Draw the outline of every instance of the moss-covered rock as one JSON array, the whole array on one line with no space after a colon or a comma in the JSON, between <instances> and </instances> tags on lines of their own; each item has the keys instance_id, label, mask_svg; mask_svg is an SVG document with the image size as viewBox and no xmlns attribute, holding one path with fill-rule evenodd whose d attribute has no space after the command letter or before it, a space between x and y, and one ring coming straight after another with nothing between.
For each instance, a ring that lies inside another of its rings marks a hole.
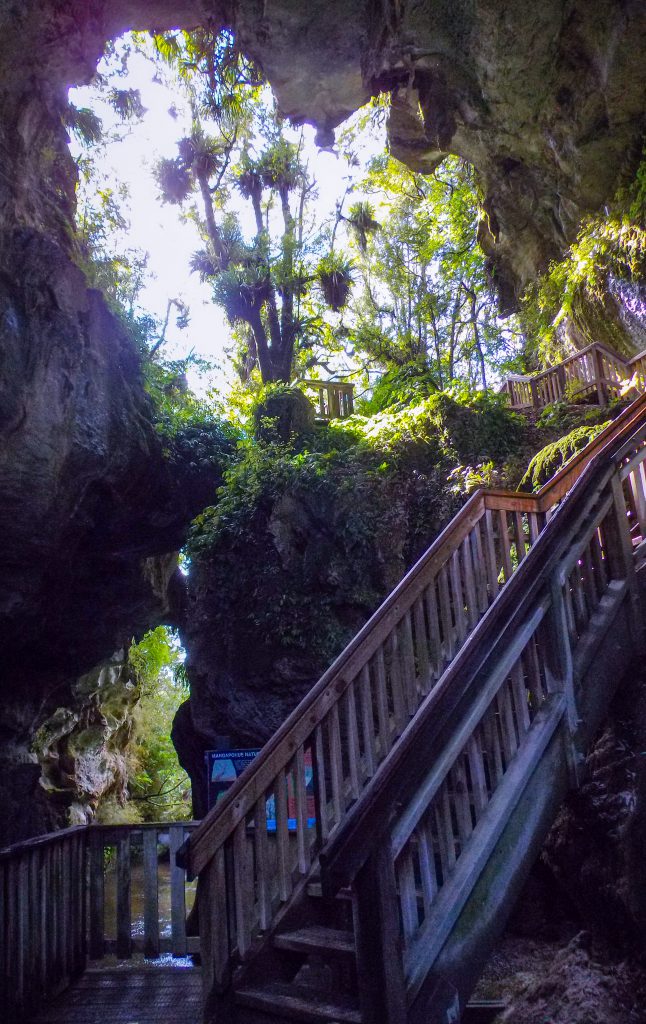
<instances>
[{"instance_id":1,"label":"moss-covered rock","mask_svg":"<svg viewBox=\"0 0 646 1024\"><path fill-rule=\"evenodd\" d=\"M201 751L226 737L233 743L250 746L264 743L457 510L464 498L447 480L462 460L473 464L492 459L499 465L524 442L524 422L494 400L471 399L465 405L446 395L433 395L416 406L399 412L336 422L290 444L249 443L219 490L217 503L196 519L189 544L191 564L183 638L187 649L191 696L173 735L185 767L196 776L204 770Z\"/></svg>"},{"instance_id":2,"label":"moss-covered rock","mask_svg":"<svg viewBox=\"0 0 646 1024\"><path fill-rule=\"evenodd\" d=\"M569 433L545 446L531 460L527 470L520 483L519 489L527 491L537 491L561 469L579 452L585 448L608 424L610 420L599 424L585 424L577 427Z\"/></svg>"}]
</instances>

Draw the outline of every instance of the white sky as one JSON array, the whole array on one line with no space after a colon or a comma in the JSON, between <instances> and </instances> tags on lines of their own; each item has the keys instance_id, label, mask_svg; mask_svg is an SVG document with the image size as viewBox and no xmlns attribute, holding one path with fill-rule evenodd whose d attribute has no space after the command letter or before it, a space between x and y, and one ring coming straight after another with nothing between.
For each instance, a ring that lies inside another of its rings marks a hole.
<instances>
[{"instance_id":1,"label":"white sky","mask_svg":"<svg viewBox=\"0 0 646 1024\"><path fill-rule=\"evenodd\" d=\"M191 351L218 364L219 370L210 381L191 379L191 385L201 393L214 385L221 391L232 374L224 351L232 342L224 313L211 300L210 287L189 271L190 257L202 244L196 225L184 217L179 207L161 203L152 170L159 159L177 156L176 142L190 131L190 120L182 94L162 81L159 71L139 52L130 57L128 74L115 79L113 84L118 89L137 88L147 112L140 124L122 126L97 89L90 86L70 90L70 101L78 107L89 107L98 114L115 139L101 149L100 167L111 185L126 184L131 198L123 207L131 228L120 244L149 252L150 275L139 300L142 309L163 321L169 298L179 298L190 307L190 324L181 332L175 325L174 309L171 318L164 353L167 358L182 358ZM348 166L343 158L314 146L314 129L305 125L303 156L318 183L319 196L314 209L322 221L334 211L336 201L345 189ZM384 150L384 140L381 136L362 141L362 161ZM77 158L83 148L72 138L71 151ZM168 111L174 107L179 115L174 117ZM98 69L105 73L105 64Z\"/></svg>"}]
</instances>

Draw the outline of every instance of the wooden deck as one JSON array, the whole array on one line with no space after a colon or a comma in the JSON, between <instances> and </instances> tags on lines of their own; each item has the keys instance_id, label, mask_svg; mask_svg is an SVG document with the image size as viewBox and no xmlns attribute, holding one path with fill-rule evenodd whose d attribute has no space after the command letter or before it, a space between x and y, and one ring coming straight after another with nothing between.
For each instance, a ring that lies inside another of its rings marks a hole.
<instances>
[{"instance_id":1,"label":"wooden deck","mask_svg":"<svg viewBox=\"0 0 646 1024\"><path fill-rule=\"evenodd\" d=\"M199 968L134 966L127 964L122 966L94 968L89 969L63 993L29 1020L29 1024L199 1024L202 1019L201 980Z\"/></svg>"}]
</instances>

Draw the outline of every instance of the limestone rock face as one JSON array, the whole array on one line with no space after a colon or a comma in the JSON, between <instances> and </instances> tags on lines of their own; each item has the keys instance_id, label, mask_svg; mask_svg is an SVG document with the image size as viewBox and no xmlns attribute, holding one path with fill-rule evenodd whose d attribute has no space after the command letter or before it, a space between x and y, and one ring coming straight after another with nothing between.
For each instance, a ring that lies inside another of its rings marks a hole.
<instances>
[{"instance_id":1,"label":"limestone rock face","mask_svg":"<svg viewBox=\"0 0 646 1024\"><path fill-rule=\"evenodd\" d=\"M512 309L521 288L572 240L583 213L596 210L613 195L621 171L635 166L643 143L646 72L642 44L646 31L646 11L641 0L549 0L532 6L515 0L419 0L415 2L352 0L274 0L270 5L256 0L97 0L60 3L28 0L19 5L5 3L0 11L0 111L2 115L4 174L0 210L4 222L45 226L50 233L60 233L60 218L72 212L73 176L60 117L66 86L89 79L106 40L129 28L234 27L243 48L261 64L286 115L318 125L321 144L332 143L334 127L376 92L392 92L390 133L392 152L412 167L429 172L450 152L473 162L483 189L486 215L481 224L481 243L490 256L490 271L500 290L502 309Z\"/></svg>"}]
</instances>

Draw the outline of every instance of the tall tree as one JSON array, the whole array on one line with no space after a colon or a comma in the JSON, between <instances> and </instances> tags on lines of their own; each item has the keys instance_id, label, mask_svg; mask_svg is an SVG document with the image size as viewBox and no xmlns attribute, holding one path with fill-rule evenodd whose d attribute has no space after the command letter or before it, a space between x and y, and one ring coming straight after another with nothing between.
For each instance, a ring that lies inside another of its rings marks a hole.
<instances>
[{"instance_id":1,"label":"tall tree","mask_svg":"<svg viewBox=\"0 0 646 1024\"><path fill-rule=\"evenodd\" d=\"M415 174L388 157L377 158L363 187L381 199L381 216L363 203L361 225L370 224L369 232L355 228L363 288L356 308L355 347L387 368L415 362L432 372L440 388L459 377L472 385L487 386L489 373L512 354L517 333L513 322L503 324L497 317L496 298L486 278L485 259L477 243L479 212L477 195L469 167L454 160L447 160L433 177Z\"/></svg>"}]
</instances>

